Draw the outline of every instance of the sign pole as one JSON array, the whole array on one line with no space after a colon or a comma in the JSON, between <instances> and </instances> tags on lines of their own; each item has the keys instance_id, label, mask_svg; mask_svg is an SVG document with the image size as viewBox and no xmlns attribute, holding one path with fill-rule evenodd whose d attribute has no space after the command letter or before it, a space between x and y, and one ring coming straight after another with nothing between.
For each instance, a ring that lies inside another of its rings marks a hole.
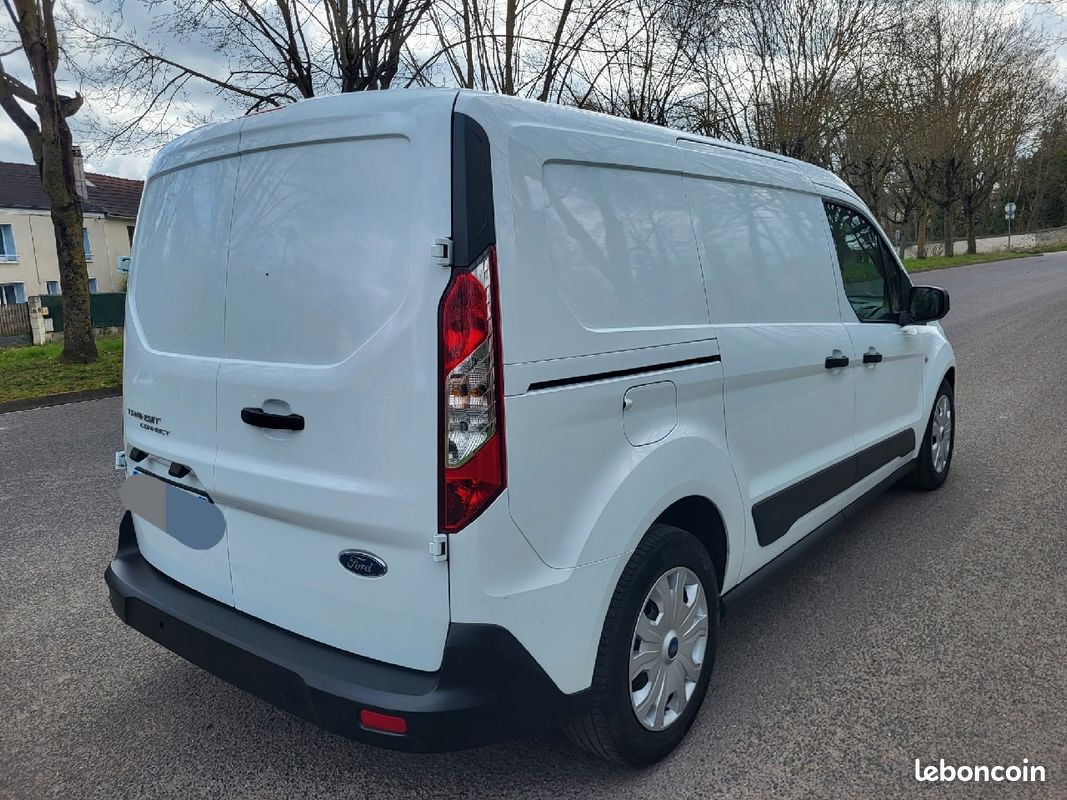
<instances>
[{"instance_id":1,"label":"sign pole","mask_svg":"<svg viewBox=\"0 0 1067 800\"><path fill-rule=\"evenodd\" d=\"M1005 218L1007 222L1008 237L1007 248L1009 253L1011 250L1011 224L1016 212L1017 205L1013 202L1008 202L1004 208Z\"/></svg>"}]
</instances>

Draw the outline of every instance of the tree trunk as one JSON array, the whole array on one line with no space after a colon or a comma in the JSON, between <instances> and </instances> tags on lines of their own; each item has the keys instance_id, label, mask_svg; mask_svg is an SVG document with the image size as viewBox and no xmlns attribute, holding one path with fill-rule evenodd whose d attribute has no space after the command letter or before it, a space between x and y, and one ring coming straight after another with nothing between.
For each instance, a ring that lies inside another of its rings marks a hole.
<instances>
[{"instance_id":1,"label":"tree trunk","mask_svg":"<svg viewBox=\"0 0 1067 800\"><path fill-rule=\"evenodd\" d=\"M56 242L64 311L64 345L61 360L67 363L89 363L96 360L98 355L92 328L87 269L84 254L82 205L75 189L75 177L70 129L64 118L54 119L42 119L41 155L40 170L44 189L50 200L51 214Z\"/></svg>"},{"instance_id":2,"label":"tree trunk","mask_svg":"<svg viewBox=\"0 0 1067 800\"><path fill-rule=\"evenodd\" d=\"M944 222L943 253L946 257L950 257L954 256L955 233L954 232L954 206L951 205L946 208L944 215Z\"/></svg>"},{"instance_id":3,"label":"tree trunk","mask_svg":"<svg viewBox=\"0 0 1067 800\"><path fill-rule=\"evenodd\" d=\"M917 258L922 259L927 258L927 228L929 217L929 210L925 203L923 203L918 213L917 220L916 242Z\"/></svg>"},{"instance_id":4,"label":"tree trunk","mask_svg":"<svg viewBox=\"0 0 1067 800\"><path fill-rule=\"evenodd\" d=\"M515 95L515 72L514 68L515 34L518 0L507 0L505 16L505 50L503 84L503 94L510 96Z\"/></svg>"},{"instance_id":5,"label":"tree trunk","mask_svg":"<svg viewBox=\"0 0 1067 800\"><path fill-rule=\"evenodd\" d=\"M977 252L975 226L975 213L972 209L968 209L966 217L967 243L967 254L974 254Z\"/></svg>"},{"instance_id":6,"label":"tree trunk","mask_svg":"<svg viewBox=\"0 0 1067 800\"><path fill-rule=\"evenodd\" d=\"M64 308L64 345L61 360L68 363L90 363L98 357L91 323L87 272L83 248L83 218L81 201L76 190L72 135L66 119L78 111L84 101L80 94L70 97L60 95L55 76L61 53L53 15L54 3L50 0L39 3L28 0L15 0L5 6L19 33L23 50L34 79L36 91L0 71L0 106L25 136L39 173L43 190L48 197L55 238ZM17 100L33 106L40 122L35 122Z\"/></svg>"}]
</instances>

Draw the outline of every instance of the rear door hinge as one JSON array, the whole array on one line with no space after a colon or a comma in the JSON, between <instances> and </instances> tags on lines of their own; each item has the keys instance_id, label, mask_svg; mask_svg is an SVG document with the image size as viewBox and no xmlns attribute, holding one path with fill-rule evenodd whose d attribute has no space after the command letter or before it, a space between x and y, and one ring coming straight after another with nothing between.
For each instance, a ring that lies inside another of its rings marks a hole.
<instances>
[{"instance_id":1,"label":"rear door hinge","mask_svg":"<svg viewBox=\"0 0 1067 800\"><path fill-rule=\"evenodd\" d=\"M429 545L429 551L434 562L443 562L448 560L448 537L444 534L435 534L432 538Z\"/></svg>"},{"instance_id":2,"label":"rear door hinge","mask_svg":"<svg viewBox=\"0 0 1067 800\"><path fill-rule=\"evenodd\" d=\"M441 266L452 266L453 260L453 241L449 238L437 238L431 248L431 257L434 262Z\"/></svg>"}]
</instances>

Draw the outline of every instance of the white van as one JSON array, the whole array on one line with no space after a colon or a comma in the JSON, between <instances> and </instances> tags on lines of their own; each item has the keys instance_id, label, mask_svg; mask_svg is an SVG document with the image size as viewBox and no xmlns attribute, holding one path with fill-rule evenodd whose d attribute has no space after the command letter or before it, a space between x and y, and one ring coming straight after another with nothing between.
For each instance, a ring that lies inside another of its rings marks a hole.
<instances>
[{"instance_id":1,"label":"white van","mask_svg":"<svg viewBox=\"0 0 1067 800\"><path fill-rule=\"evenodd\" d=\"M924 490L942 485L952 459L954 355L938 323L950 306L943 290L912 286L880 229L854 193L832 174L804 163L698 136L581 111L466 91L412 90L329 97L204 128L163 148L147 179L130 277L124 374L126 503L117 554L106 575L115 612L129 625L210 672L330 731L385 747L425 751L466 747L561 723L578 743L604 757L639 766L660 759L683 738L704 699L725 607L820 535L840 526L864 498L905 476Z\"/></svg>"}]
</instances>

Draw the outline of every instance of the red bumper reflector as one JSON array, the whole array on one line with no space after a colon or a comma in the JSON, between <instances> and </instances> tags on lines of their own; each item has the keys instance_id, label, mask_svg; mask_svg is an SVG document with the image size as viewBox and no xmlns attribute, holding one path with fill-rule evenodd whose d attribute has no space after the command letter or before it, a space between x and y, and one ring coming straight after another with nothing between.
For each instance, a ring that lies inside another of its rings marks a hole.
<instances>
[{"instance_id":1,"label":"red bumper reflector","mask_svg":"<svg viewBox=\"0 0 1067 800\"><path fill-rule=\"evenodd\" d=\"M364 709L360 713L360 721L362 726L368 729L397 734L403 734L407 732L407 724L405 719L399 716L390 715Z\"/></svg>"}]
</instances>

